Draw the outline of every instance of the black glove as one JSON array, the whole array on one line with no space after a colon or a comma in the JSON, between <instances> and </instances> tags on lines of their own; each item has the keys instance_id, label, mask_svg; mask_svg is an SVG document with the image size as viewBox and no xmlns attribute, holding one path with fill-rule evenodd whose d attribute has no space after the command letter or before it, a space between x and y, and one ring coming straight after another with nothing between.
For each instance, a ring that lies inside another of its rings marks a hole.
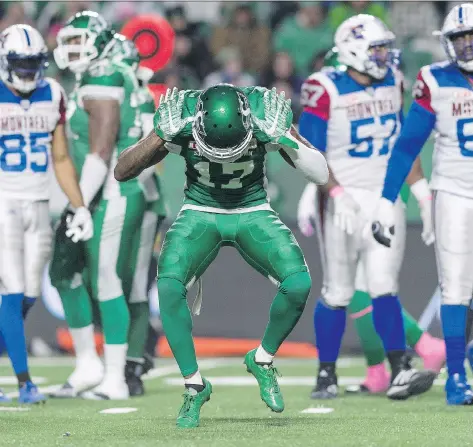
<instances>
[{"instance_id":1,"label":"black glove","mask_svg":"<svg viewBox=\"0 0 473 447\"><path fill-rule=\"evenodd\" d=\"M67 218L75 213L66 208L55 228L54 246L54 250L49 270L51 283L55 288L63 287L67 287L76 273L82 273L85 266L85 247L82 241L75 243L66 235L67 225Z\"/></svg>"}]
</instances>

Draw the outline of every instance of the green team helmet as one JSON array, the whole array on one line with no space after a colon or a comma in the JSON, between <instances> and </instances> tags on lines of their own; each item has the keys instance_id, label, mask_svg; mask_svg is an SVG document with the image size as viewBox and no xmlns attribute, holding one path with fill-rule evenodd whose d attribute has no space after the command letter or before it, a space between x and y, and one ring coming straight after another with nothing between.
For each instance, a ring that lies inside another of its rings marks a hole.
<instances>
[{"instance_id":1,"label":"green team helmet","mask_svg":"<svg viewBox=\"0 0 473 447\"><path fill-rule=\"evenodd\" d=\"M324 58L324 68L340 68L342 69L347 67L345 66L339 62L338 57L338 51L337 47L333 47L332 49L328 51Z\"/></svg>"},{"instance_id":2,"label":"green team helmet","mask_svg":"<svg viewBox=\"0 0 473 447\"><path fill-rule=\"evenodd\" d=\"M154 71L146 67L139 67L140 59L141 59L137 48L133 41L129 40L123 34L116 33L113 38L113 46L107 56L115 62L122 62L131 67L135 72L137 79L144 85L146 85L153 75Z\"/></svg>"},{"instance_id":3,"label":"green team helmet","mask_svg":"<svg viewBox=\"0 0 473 447\"><path fill-rule=\"evenodd\" d=\"M116 33L113 38L113 44L109 53L108 56L110 58L114 61L122 62L136 70L140 61L140 57L137 49L134 43L121 34Z\"/></svg>"},{"instance_id":4,"label":"green team helmet","mask_svg":"<svg viewBox=\"0 0 473 447\"><path fill-rule=\"evenodd\" d=\"M106 56L112 46L114 32L102 16L92 11L84 11L73 15L59 32L57 36L57 47L54 51L54 57L57 64L60 69L64 69L68 68L75 73L82 73L87 70L91 63Z\"/></svg>"},{"instance_id":5,"label":"green team helmet","mask_svg":"<svg viewBox=\"0 0 473 447\"><path fill-rule=\"evenodd\" d=\"M196 108L196 112L192 127L192 134L196 142L199 153L211 161L219 163L233 162L246 153L253 135L253 128L249 103L245 94L235 86L227 84L219 84L203 91L199 96Z\"/></svg>"}]
</instances>

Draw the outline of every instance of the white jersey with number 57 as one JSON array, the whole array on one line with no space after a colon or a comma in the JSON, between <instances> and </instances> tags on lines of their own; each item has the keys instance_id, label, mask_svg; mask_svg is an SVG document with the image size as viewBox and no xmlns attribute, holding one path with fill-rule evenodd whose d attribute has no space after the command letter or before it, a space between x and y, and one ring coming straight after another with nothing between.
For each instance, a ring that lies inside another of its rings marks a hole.
<instances>
[{"instance_id":1,"label":"white jersey with number 57","mask_svg":"<svg viewBox=\"0 0 473 447\"><path fill-rule=\"evenodd\" d=\"M0 80L0 194L4 194L8 199L31 200L49 200L51 146L53 133L58 124L65 124L65 94L59 84L54 79L44 78L29 97L22 97L14 93Z\"/></svg>"},{"instance_id":2,"label":"white jersey with number 57","mask_svg":"<svg viewBox=\"0 0 473 447\"><path fill-rule=\"evenodd\" d=\"M387 76L381 81L373 82L369 87L358 84L344 69L332 69L313 74L305 82L302 88L301 101L304 108L299 124L301 134L320 150L325 150L328 163L339 183L345 187L350 187L374 190L382 188L390 152L400 131L402 118L402 107L403 81L402 74L396 70L389 69Z\"/></svg>"},{"instance_id":3,"label":"white jersey with number 57","mask_svg":"<svg viewBox=\"0 0 473 447\"><path fill-rule=\"evenodd\" d=\"M457 65L449 62L444 62L423 67L419 72L413 91L415 102L429 112L435 115L435 119L432 124L437 132L433 160L433 167L431 181L431 188L435 190L441 190L462 196L473 198L473 87L472 80L461 72Z\"/></svg>"}]
</instances>

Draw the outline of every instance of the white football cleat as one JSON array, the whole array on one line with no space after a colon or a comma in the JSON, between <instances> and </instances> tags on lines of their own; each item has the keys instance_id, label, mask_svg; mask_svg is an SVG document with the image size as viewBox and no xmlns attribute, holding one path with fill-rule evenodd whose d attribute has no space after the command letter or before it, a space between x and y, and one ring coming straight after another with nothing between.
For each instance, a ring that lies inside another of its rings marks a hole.
<instances>
[{"instance_id":1,"label":"white football cleat","mask_svg":"<svg viewBox=\"0 0 473 447\"><path fill-rule=\"evenodd\" d=\"M66 382L59 390L51 392L48 396L56 398L74 398L79 396L79 394L98 385L102 382L104 375L104 367L101 361L97 357L97 360L87 362L89 363L82 362L78 364L73 372L69 377Z\"/></svg>"},{"instance_id":2,"label":"white football cleat","mask_svg":"<svg viewBox=\"0 0 473 447\"><path fill-rule=\"evenodd\" d=\"M118 380L114 378L106 378L103 382L91 390L81 393L80 397L87 400L125 400L129 399L129 390L125 380Z\"/></svg>"}]
</instances>

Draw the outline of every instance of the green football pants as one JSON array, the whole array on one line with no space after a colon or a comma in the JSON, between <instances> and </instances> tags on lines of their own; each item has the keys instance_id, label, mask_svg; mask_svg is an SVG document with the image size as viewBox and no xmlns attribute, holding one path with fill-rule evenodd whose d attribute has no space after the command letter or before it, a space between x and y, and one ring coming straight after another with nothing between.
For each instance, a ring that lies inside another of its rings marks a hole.
<instances>
[{"instance_id":1,"label":"green football pants","mask_svg":"<svg viewBox=\"0 0 473 447\"><path fill-rule=\"evenodd\" d=\"M107 200L101 200L93 213L94 237L85 244L86 266L82 276L77 274L71 281L62 283L58 290L62 300L67 322L71 328L84 327L92 323L92 315L90 297L98 301L106 344L122 344L127 342L130 317L126 297L131 304L147 303L146 282L149 262L145 261L147 249L151 257L152 239L146 235L155 231L155 225L146 213L147 204L142 194L135 194L130 196L118 197ZM146 228L153 228L147 232Z\"/></svg>"},{"instance_id":2,"label":"green football pants","mask_svg":"<svg viewBox=\"0 0 473 447\"><path fill-rule=\"evenodd\" d=\"M281 344L297 323L304 309L311 287L310 275L301 250L293 235L273 211L256 211L238 214L218 214L186 209L180 212L176 220L167 233L163 245L158 265L158 289L162 322L169 344L183 376L191 375L198 370L192 334L192 320L186 298L188 288L200 277L215 258L221 246L234 246L251 266L278 285L278 292L271 306L269 320L261 344L268 353L275 354Z\"/></svg>"}]
</instances>

